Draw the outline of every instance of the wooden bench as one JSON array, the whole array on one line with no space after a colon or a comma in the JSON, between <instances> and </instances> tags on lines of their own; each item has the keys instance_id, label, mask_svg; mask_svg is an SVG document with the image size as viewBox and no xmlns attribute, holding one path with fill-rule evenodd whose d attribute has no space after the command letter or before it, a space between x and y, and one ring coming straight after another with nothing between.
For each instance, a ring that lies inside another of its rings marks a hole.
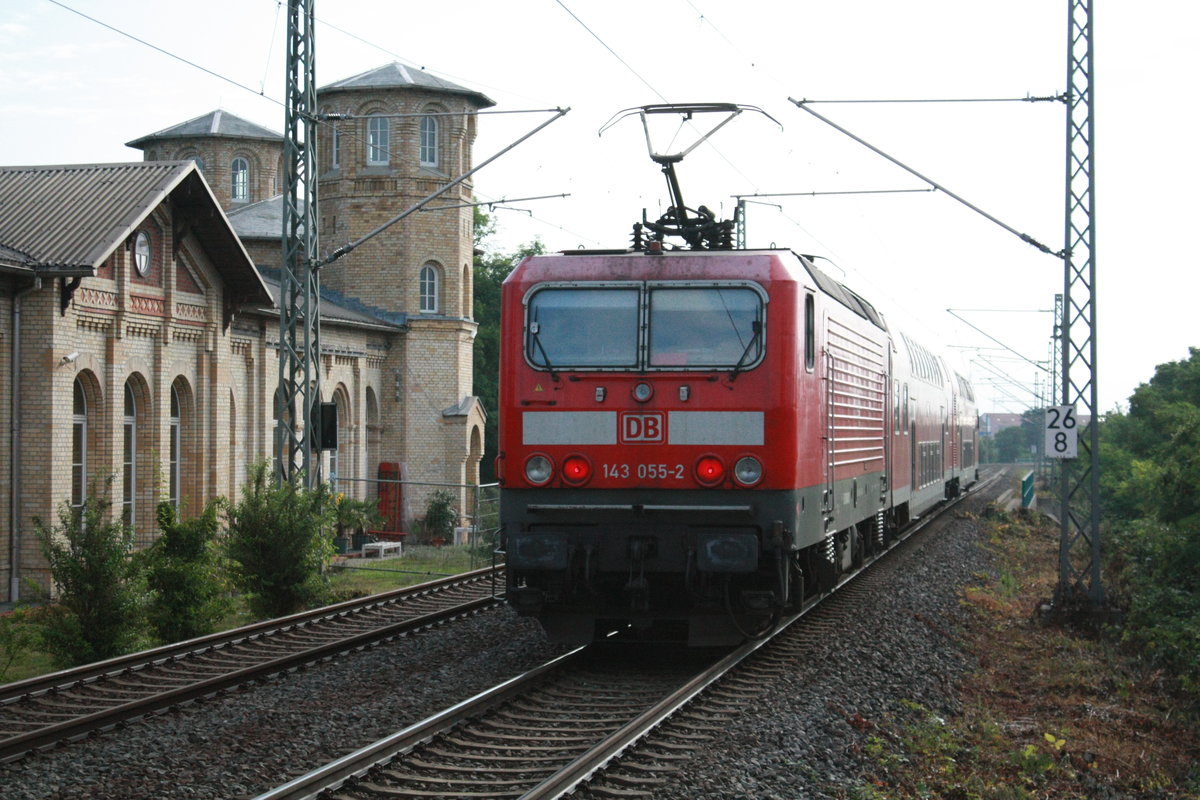
<instances>
[{"instance_id":1,"label":"wooden bench","mask_svg":"<svg viewBox=\"0 0 1200 800\"><path fill-rule=\"evenodd\" d=\"M378 541L364 544L362 548L362 554L364 558L374 557L383 558L403 555L403 541Z\"/></svg>"}]
</instances>

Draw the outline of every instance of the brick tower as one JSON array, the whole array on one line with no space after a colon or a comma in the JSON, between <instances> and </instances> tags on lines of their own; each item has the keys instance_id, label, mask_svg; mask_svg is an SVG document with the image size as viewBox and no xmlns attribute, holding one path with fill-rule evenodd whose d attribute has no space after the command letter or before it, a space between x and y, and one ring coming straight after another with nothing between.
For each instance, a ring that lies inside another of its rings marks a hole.
<instances>
[{"instance_id":1,"label":"brick tower","mask_svg":"<svg viewBox=\"0 0 1200 800\"><path fill-rule=\"evenodd\" d=\"M406 480L428 485L411 487L406 503L420 517L424 498L440 484L476 484L481 453L482 411L472 394L472 349L476 328L472 306L473 214L471 207L416 212L322 270L321 285L393 315L403 315L406 332L389 349L383 366L392 390L383 392L379 412L383 431L379 461L399 463ZM318 160L321 248L327 252L366 235L470 168L472 147L476 134L476 111L495 105L488 97L403 64L391 63L318 89L318 106L322 112L350 114L352 118L320 126ZM441 196L432 206L464 204L472 201L472 185L468 180Z\"/></svg>"}]
</instances>

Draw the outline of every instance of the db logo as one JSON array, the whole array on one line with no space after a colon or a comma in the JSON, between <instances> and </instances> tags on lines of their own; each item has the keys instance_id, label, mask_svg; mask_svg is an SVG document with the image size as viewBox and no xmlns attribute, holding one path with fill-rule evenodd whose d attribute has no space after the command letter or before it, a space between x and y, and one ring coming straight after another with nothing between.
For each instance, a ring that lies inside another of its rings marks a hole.
<instances>
[{"instance_id":1,"label":"db logo","mask_svg":"<svg viewBox=\"0 0 1200 800\"><path fill-rule=\"evenodd\" d=\"M665 421L664 414L660 412L651 412L647 413L625 413L620 416L620 442L625 443L660 443L664 441L665 427Z\"/></svg>"}]
</instances>

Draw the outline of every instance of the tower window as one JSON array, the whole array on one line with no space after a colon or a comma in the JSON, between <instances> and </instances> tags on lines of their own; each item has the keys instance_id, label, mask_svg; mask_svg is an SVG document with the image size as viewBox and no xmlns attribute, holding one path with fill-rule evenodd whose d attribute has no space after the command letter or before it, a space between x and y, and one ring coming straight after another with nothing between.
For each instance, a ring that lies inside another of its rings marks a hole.
<instances>
[{"instance_id":1,"label":"tower window","mask_svg":"<svg viewBox=\"0 0 1200 800\"><path fill-rule=\"evenodd\" d=\"M233 160L231 170L232 179L231 196L232 200L245 202L249 200L249 165L246 159L239 157Z\"/></svg>"},{"instance_id":2,"label":"tower window","mask_svg":"<svg viewBox=\"0 0 1200 800\"><path fill-rule=\"evenodd\" d=\"M389 119L381 117L369 117L368 122L368 156L367 161L368 165L387 165L389 161L389 151L390 147L389 136Z\"/></svg>"},{"instance_id":3,"label":"tower window","mask_svg":"<svg viewBox=\"0 0 1200 800\"><path fill-rule=\"evenodd\" d=\"M438 121L436 117L427 116L421 118L419 123L420 141L420 149L419 158L421 166L432 167L438 166L439 162L438 133Z\"/></svg>"},{"instance_id":4,"label":"tower window","mask_svg":"<svg viewBox=\"0 0 1200 800\"><path fill-rule=\"evenodd\" d=\"M439 273L437 267L431 264L427 264L421 268L419 279L420 311L424 313L437 313L439 309Z\"/></svg>"}]
</instances>

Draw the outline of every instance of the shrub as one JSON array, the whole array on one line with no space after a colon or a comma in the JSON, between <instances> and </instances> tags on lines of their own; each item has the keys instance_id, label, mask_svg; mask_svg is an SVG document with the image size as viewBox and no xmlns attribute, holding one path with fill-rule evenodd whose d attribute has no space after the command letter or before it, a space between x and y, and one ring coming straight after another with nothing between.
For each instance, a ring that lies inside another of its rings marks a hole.
<instances>
[{"instance_id":1,"label":"shrub","mask_svg":"<svg viewBox=\"0 0 1200 800\"><path fill-rule=\"evenodd\" d=\"M438 490L431 495L423 523L424 534L431 540L438 539L445 541L452 541L455 528L458 522L458 514L454 506L455 498L453 494L445 490Z\"/></svg>"},{"instance_id":2,"label":"shrub","mask_svg":"<svg viewBox=\"0 0 1200 800\"><path fill-rule=\"evenodd\" d=\"M9 670L17 659L35 647L38 642L35 626L31 624L29 608L19 608L11 612L0 615L0 683L7 682Z\"/></svg>"},{"instance_id":3,"label":"shrub","mask_svg":"<svg viewBox=\"0 0 1200 800\"><path fill-rule=\"evenodd\" d=\"M1120 579L1122 588L1128 595L1129 609L1122 638L1136 645L1149 658L1172 669L1180 678L1185 688L1194 694L1200 694L1200 536L1194 528L1139 521L1120 531L1113 538L1116 552L1115 559L1121 564Z\"/></svg>"},{"instance_id":4,"label":"shrub","mask_svg":"<svg viewBox=\"0 0 1200 800\"><path fill-rule=\"evenodd\" d=\"M295 478L281 484L275 482L268 463L261 462L252 466L240 500L229 509L226 552L233 565L234 582L246 595L251 612L262 618L285 616L320 601L325 595L328 583L323 570L333 555L332 538L327 534L333 523L332 501L324 485L315 490L304 490Z\"/></svg>"},{"instance_id":5,"label":"shrub","mask_svg":"<svg viewBox=\"0 0 1200 800\"><path fill-rule=\"evenodd\" d=\"M152 593L147 616L160 641L167 643L185 640L213 632L219 620L231 610L232 602L228 599L226 582L222 574L222 561L219 549L219 512L224 503L221 499L209 503L199 518L179 521L172 505L166 501L158 503L157 514L161 535L144 554L147 583Z\"/></svg>"},{"instance_id":6,"label":"shrub","mask_svg":"<svg viewBox=\"0 0 1200 800\"><path fill-rule=\"evenodd\" d=\"M106 497L92 496L87 499L81 509L74 509L64 502L59 506L59 525L50 528L38 518L34 519L36 533L59 595L57 603L43 610L39 617L44 645L59 665L72 666L113 657L134 649L139 631L141 597L137 571L131 557L133 542L133 529L109 516L110 502Z\"/></svg>"}]
</instances>

